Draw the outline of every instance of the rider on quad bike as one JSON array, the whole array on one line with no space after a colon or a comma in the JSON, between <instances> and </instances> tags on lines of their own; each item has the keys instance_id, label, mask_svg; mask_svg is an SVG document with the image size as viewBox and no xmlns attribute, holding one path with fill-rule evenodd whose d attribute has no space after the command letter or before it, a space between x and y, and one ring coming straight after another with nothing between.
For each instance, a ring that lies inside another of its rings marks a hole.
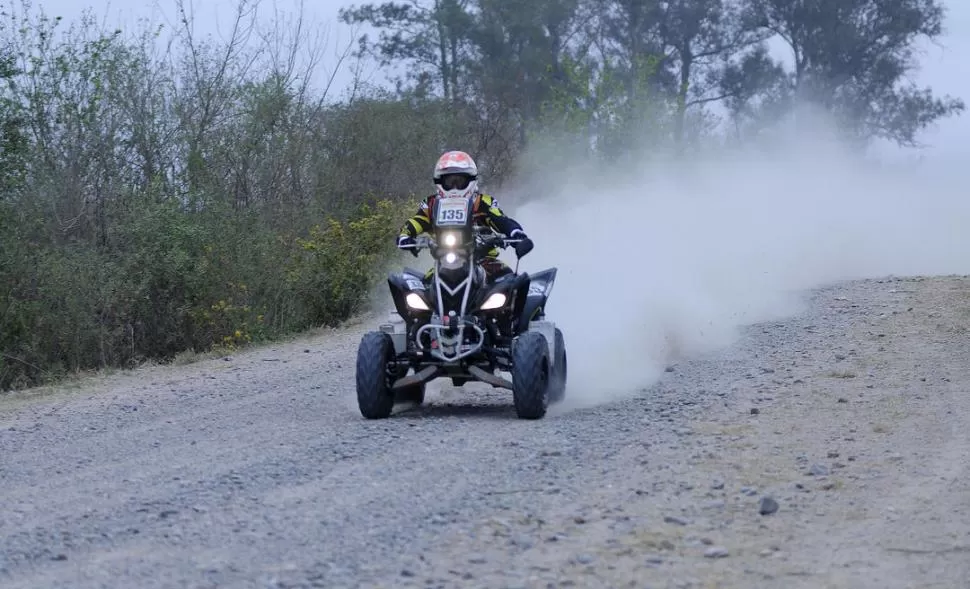
<instances>
[{"instance_id":1,"label":"rider on quad bike","mask_svg":"<svg viewBox=\"0 0 970 589\"><path fill-rule=\"evenodd\" d=\"M475 198L473 217L476 224L488 227L510 238L521 240L514 245L517 256L521 258L531 251L534 245L517 221L505 215L493 197L478 191L478 171L476 163L469 154L461 151L449 151L440 156L434 168L433 177L437 192L429 196L420 204L418 212L403 225L397 243L398 248L409 249L416 258L419 252L413 247L419 234L430 231L432 225L429 211L433 210L435 198L465 197L474 194ZM478 262L484 271L488 282L513 271L509 266L498 259L499 249L494 247ZM429 269L425 276L426 280L430 279L434 269Z\"/></svg>"}]
</instances>

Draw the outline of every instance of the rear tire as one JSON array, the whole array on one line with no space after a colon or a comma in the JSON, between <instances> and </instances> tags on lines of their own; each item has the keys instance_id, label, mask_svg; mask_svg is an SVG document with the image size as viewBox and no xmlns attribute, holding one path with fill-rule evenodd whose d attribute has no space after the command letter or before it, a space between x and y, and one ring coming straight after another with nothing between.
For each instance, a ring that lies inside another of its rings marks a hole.
<instances>
[{"instance_id":1,"label":"rear tire","mask_svg":"<svg viewBox=\"0 0 970 589\"><path fill-rule=\"evenodd\" d=\"M567 380L567 357L564 339L562 331L557 327L555 330L555 361L553 365L552 375L549 395L551 404L560 402L564 399Z\"/></svg>"},{"instance_id":2,"label":"rear tire","mask_svg":"<svg viewBox=\"0 0 970 589\"><path fill-rule=\"evenodd\" d=\"M390 376L388 372L388 364L394 359L394 348L392 340L388 334L379 331L366 333L362 338L358 348L356 368L356 385L358 405L362 416L368 419L382 419L390 416L394 405L394 394L391 388Z\"/></svg>"},{"instance_id":3,"label":"rear tire","mask_svg":"<svg viewBox=\"0 0 970 589\"><path fill-rule=\"evenodd\" d=\"M548 406L550 383L550 371L548 347L547 341L541 333L528 331L519 336L513 344L512 361L513 400L518 417L524 419L538 419L544 416Z\"/></svg>"}]
</instances>

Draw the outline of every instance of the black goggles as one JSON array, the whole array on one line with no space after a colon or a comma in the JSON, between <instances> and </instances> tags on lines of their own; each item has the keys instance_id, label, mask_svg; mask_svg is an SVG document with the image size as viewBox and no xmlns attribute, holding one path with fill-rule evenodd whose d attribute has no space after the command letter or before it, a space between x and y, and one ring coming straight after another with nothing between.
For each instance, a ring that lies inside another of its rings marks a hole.
<instances>
[{"instance_id":1,"label":"black goggles","mask_svg":"<svg viewBox=\"0 0 970 589\"><path fill-rule=\"evenodd\" d=\"M437 183L445 190L463 190L468 187L472 181L472 177L464 174L451 174L442 176Z\"/></svg>"}]
</instances>

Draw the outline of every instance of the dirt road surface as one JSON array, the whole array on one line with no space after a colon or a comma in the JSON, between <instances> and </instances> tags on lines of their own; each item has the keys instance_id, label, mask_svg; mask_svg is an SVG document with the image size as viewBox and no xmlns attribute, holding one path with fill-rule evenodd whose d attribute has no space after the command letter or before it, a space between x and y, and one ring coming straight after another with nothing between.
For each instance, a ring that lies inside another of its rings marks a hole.
<instances>
[{"instance_id":1,"label":"dirt road surface","mask_svg":"<svg viewBox=\"0 0 970 589\"><path fill-rule=\"evenodd\" d=\"M623 402L551 415L539 422L517 421L507 393L481 386L444 390L421 408L406 408L387 421L364 421L357 412L353 392L354 349L365 326L187 366L146 368L40 394L13 394L0 399L0 586L7 589L57 587L490 587L823 588L970 587L970 281L949 277L854 282L816 292L809 311L789 321L752 326L732 348L676 365L659 384Z\"/></svg>"}]
</instances>

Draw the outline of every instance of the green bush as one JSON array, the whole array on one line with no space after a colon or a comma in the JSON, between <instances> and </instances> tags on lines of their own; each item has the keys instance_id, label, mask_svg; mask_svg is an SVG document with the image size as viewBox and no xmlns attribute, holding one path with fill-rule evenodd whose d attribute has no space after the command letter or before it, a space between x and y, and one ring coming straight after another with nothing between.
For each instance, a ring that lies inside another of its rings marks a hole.
<instances>
[{"instance_id":1,"label":"green bush","mask_svg":"<svg viewBox=\"0 0 970 589\"><path fill-rule=\"evenodd\" d=\"M114 366L131 366L148 359L167 360L186 350L235 349L240 346L318 325L333 325L362 310L375 278L379 277L406 209L385 199L372 206L364 206L346 222L335 219L313 226L304 237L281 234L263 227L251 216L222 216L212 213L187 214L171 201L146 205L125 219L116 238L122 248L106 250L81 243L68 247L17 248L17 234L8 223L0 224L0 241L3 245L0 277L7 288L0 295L0 385L8 389L43 382L77 370Z\"/></svg>"}]
</instances>

